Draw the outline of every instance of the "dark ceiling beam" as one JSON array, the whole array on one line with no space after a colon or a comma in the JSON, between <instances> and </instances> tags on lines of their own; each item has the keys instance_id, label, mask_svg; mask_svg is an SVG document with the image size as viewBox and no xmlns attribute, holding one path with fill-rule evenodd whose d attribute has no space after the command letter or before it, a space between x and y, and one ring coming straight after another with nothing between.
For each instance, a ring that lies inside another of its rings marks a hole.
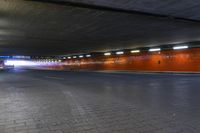
<instances>
[{"instance_id":1,"label":"dark ceiling beam","mask_svg":"<svg viewBox=\"0 0 200 133\"><path fill-rule=\"evenodd\" d=\"M38 2L45 3L49 3L53 4L69 6L73 6L82 8L86 8L98 10L104 11L119 12L123 13L134 14L146 16L152 17L163 18L174 20L188 22L199 23L200 25L200 21L198 20L191 19L179 17L169 16L168 15L156 14L145 12L138 11L121 8L120 8L105 6L90 4L82 2L75 2L64 0L23 0L26 1Z\"/></svg>"}]
</instances>

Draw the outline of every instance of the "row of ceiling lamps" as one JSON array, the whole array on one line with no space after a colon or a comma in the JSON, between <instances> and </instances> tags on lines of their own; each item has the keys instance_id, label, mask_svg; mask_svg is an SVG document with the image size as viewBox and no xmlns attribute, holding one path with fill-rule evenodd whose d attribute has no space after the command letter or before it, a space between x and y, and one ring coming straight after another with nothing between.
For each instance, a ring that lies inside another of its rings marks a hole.
<instances>
[{"instance_id":1,"label":"row of ceiling lamps","mask_svg":"<svg viewBox=\"0 0 200 133\"><path fill-rule=\"evenodd\" d=\"M175 50L186 49L190 47L187 45L184 45L180 46L174 46L173 49ZM152 52L157 52L161 51L161 48L157 48L159 47L155 48L151 48L147 51ZM80 55L78 56L71 56L67 57L67 59L73 59L80 58L84 58L84 56L84 55ZM119 55L123 55L124 53L124 51L118 51L114 54ZM130 53L139 53L142 51L138 50L131 50ZM109 56L113 54L111 52L107 52L103 54L105 55L103 56ZM90 57L92 56L89 54L87 55L85 55L85 57L89 58ZM64 59L66 59L66 58L65 56Z\"/></svg>"},{"instance_id":2,"label":"row of ceiling lamps","mask_svg":"<svg viewBox=\"0 0 200 133\"><path fill-rule=\"evenodd\" d=\"M53 63L62 62L62 60L50 59L40 59L38 60L34 60L37 62L53 62L51 63L55 62Z\"/></svg>"}]
</instances>

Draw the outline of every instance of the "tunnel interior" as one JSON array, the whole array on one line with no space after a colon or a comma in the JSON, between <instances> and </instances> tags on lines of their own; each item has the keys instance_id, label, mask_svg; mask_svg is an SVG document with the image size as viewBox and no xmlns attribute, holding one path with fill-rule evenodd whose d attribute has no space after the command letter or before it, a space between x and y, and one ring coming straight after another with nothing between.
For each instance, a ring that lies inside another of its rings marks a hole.
<instances>
[{"instance_id":1,"label":"tunnel interior","mask_svg":"<svg viewBox=\"0 0 200 133\"><path fill-rule=\"evenodd\" d=\"M200 0L126 0L0 0L0 133L200 133L200 45Z\"/></svg>"},{"instance_id":2,"label":"tunnel interior","mask_svg":"<svg viewBox=\"0 0 200 133\"><path fill-rule=\"evenodd\" d=\"M33 64L39 64L47 69L70 70L86 69L89 70L142 71L148 71L199 72L200 68L199 61L199 47L200 25L197 12L200 10L197 8L198 2L193 1L178 3L173 0L166 2L157 2L157 4L144 0L140 2L138 0L132 1L128 1L124 5L122 1L115 2L113 1L108 2L95 0L95 1L57 0L18 0L14 1L10 0L0 1L0 54L3 61L5 57L10 62L18 57L33 62ZM172 49L177 46L187 46L187 49L177 50ZM130 52L138 49L141 53L138 55ZM160 51L155 51L151 53L150 49L160 48ZM111 56L105 58L104 53L111 53ZM123 52L123 55L118 55L119 50ZM133 64L139 59L140 64ZM88 66L85 64L94 64ZM115 63L119 60L120 63ZM191 15L187 16L186 13ZM182 59L184 56L185 60ZM186 67L181 67L183 65Z\"/></svg>"}]
</instances>

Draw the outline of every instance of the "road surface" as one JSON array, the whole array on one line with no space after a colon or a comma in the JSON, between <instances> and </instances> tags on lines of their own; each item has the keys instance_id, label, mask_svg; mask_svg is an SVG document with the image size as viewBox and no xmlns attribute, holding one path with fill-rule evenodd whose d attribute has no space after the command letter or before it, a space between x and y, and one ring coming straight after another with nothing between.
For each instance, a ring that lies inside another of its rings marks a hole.
<instances>
[{"instance_id":1,"label":"road surface","mask_svg":"<svg viewBox=\"0 0 200 133\"><path fill-rule=\"evenodd\" d=\"M164 74L138 74L134 73L130 74L86 72L66 72L52 71L20 70L16 70L4 71L0 72L0 133L113 133L119 132L124 133L200 133L200 75L186 75Z\"/></svg>"}]
</instances>

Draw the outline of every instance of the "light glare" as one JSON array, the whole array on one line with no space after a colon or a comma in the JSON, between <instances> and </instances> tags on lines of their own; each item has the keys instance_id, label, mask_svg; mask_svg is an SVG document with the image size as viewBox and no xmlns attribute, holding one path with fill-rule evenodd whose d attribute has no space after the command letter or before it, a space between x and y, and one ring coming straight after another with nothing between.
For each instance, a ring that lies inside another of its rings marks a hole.
<instances>
[{"instance_id":1,"label":"light glare","mask_svg":"<svg viewBox=\"0 0 200 133\"><path fill-rule=\"evenodd\" d=\"M83 58L85 56L81 55L80 54L79 58Z\"/></svg>"},{"instance_id":2,"label":"light glare","mask_svg":"<svg viewBox=\"0 0 200 133\"><path fill-rule=\"evenodd\" d=\"M118 55L121 55L125 53L123 51L119 51L115 53Z\"/></svg>"},{"instance_id":3,"label":"light glare","mask_svg":"<svg viewBox=\"0 0 200 133\"><path fill-rule=\"evenodd\" d=\"M162 50L159 48L153 48L148 50L151 52L154 52Z\"/></svg>"},{"instance_id":4,"label":"light glare","mask_svg":"<svg viewBox=\"0 0 200 133\"><path fill-rule=\"evenodd\" d=\"M131 53L139 53L141 51L139 50L132 50Z\"/></svg>"},{"instance_id":5,"label":"light glare","mask_svg":"<svg viewBox=\"0 0 200 133\"><path fill-rule=\"evenodd\" d=\"M91 57L91 55L86 55L86 57Z\"/></svg>"},{"instance_id":6,"label":"light glare","mask_svg":"<svg viewBox=\"0 0 200 133\"><path fill-rule=\"evenodd\" d=\"M176 46L172 48L175 50L184 49L186 49L188 48L188 46Z\"/></svg>"},{"instance_id":7,"label":"light glare","mask_svg":"<svg viewBox=\"0 0 200 133\"><path fill-rule=\"evenodd\" d=\"M105 56L110 56L112 54L110 53L104 53Z\"/></svg>"},{"instance_id":8,"label":"light glare","mask_svg":"<svg viewBox=\"0 0 200 133\"><path fill-rule=\"evenodd\" d=\"M5 60L5 65L10 66L34 66L38 64L33 62L33 61L19 60L7 60L6 62Z\"/></svg>"}]
</instances>

